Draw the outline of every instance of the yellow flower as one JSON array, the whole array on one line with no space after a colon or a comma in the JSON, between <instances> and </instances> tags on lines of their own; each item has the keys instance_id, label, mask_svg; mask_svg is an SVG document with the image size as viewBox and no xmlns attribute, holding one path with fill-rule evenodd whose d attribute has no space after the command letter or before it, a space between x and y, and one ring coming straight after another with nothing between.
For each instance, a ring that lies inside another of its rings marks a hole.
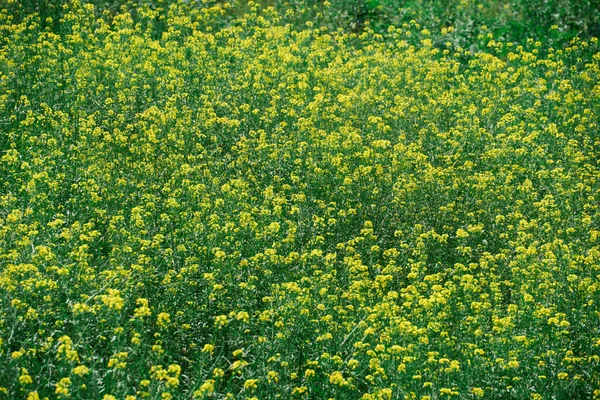
<instances>
[{"instance_id":1,"label":"yellow flower","mask_svg":"<svg viewBox=\"0 0 600 400\"><path fill-rule=\"evenodd\" d=\"M258 380L254 379L247 379L244 383L244 388L247 390L255 390L257 387Z\"/></svg>"},{"instance_id":2,"label":"yellow flower","mask_svg":"<svg viewBox=\"0 0 600 400\"><path fill-rule=\"evenodd\" d=\"M213 377L223 377L225 372L224 371L224 370L219 368L215 368L213 371Z\"/></svg>"},{"instance_id":3,"label":"yellow flower","mask_svg":"<svg viewBox=\"0 0 600 400\"><path fill-rule=\"evenodd\" d=\"M244 355L244 351L242 349L238 349L232 352L233 357L236 357L234 358L240 357Z\"/></svg>"},{"instance_id":4,"label":"yellow flower","mask_svg":"<svg viewBox=\"0 0 600 400\"><path fill-rule=\"evenodd\" d=\"M248 313L244 311L241 311L237 313L236 318L239 321L248 322L249 320L249 315Z\"/></svg>"},{"instance_id":5,"label":"yellow flower","mask_svg":"<svg viewBox=\"0 0 600 400\"><path fill-rule=\"evenodd\" d=\"M157 325L162 328L166 328L170 322L170 314L168 313L163 312L163 313L158 314L157 321Z\"/></svg>"},{"instance_id":6,"label":"yellow flower","mask_svg":"<svg viewBox=\"0 0 600 400\"><path fill-rule=\"evenodd\" d=\"M39 394L36 392L38 391L28 392L27 400L40 400Z\"/></svg>"},{"instance_id":7,"label":"yellow flower","mask_svg":"<svg viewBox=\"0 0 600 400\"><path fill-rule=\"evenodd\" d=\"M57 353L58 351L57 357L59 360L64 359L71 361L78 361L79 357L78 352L72 348L72 341L69 336L66 335L59 338L58 341L61 344L58 346Z\"/></svg>"},{"instance_id":8,"label":"yellow flower","mask_svg":"<svg viewBox=\"0 0 600 400\"><path fill-rule=\"evenodd\" d=\"M108 294L100 296L102 301L108 308L117 310L121 310L124 305L124 301L122 297L120 297L120 291L115 289L108 289Z\"/></svg>"},{"instance_id":9,"label":"yellow flower","mask_svg":"<svg viewBox=\"0 0 600 400\"><path fill-rule=\"evenodd\" d=\"M267 379L270 383L271 382L277 383L279 380L279 376L278 372L274 371L269 371L267 374Z\"/></svg>"},{"instance_id":10,"label":"yellow flower","mask_svg":"<svg viewBox=\"0 0 600 400\"><path fill-rule=\"evenodd\" d=\"M62 378L56 385L55 395L56 394L62 396L68 396L69 394L69 387L70 387L72 383L70 379L68 378Z\"/></svg>"},{"instance_id":11,"label":"yellow flower","mask_svg":"<svg viewBox=\"0 0 600 400\"><path fill-rule=\"evenodd\" d=\"M32 383L33 382L31 377L28 373L28 370L24 368L21 369L21 374L19 378L19 381L21 385L25 386Z\"/></svg>"},{"instance_id":12,"label":"yellow flower","mask_svg":"<svg viewBox=\"0 0 600 400\"><path fill-rule=\"evenodd\" d=\"M14 351L11 355L11 356L13 359L17 359L21 357L25 354L24 350L20 351Z\"/></svg>"},{"instance_id":13,"label":"yellow flower","mask_svg":"<svg viewBox=\"0 0 600 400\"><path fill-rule=\"evenodd\" d=\"M241 360L237 360L233 362L229 367L230 370L236 370L245 366L248 364L246 361Z\"/></svg>"},{"instance_id":14,"label":"yellow flower","mask_svg":"<svg viewBox=\"0 0 600 400\"><path fill-rule=\"evenodd\" d=\"M79 365L73 369L73 373L76 375L81 376L85 375L89 373L89 368L83 365Z\"/></svg>"},{"instance_id":15,"label":"yellow flower","mask_svg":"<svg viewBox=\"0 0 600 400\"><path fill-rule=\"evenodd\" d=\"M202 384L199 389L194 392L193 395L194 398L201 398L214 392L214 387L215 381L211 379L209 379Z\"/></svg>"},{"instance_id":16,"label":"yellow flower","mask_svg":"<svg viewBox=\"0 0 600 400\"><path fill-rule=\"evenodd\" d=\"M334 371L330 376L330 383L334 384L335 385L342 385L345 383L345 379L343 377L342 373L338 371Z\"/></svg>"},{"instance_id":17,"label":"yellow flower","mask_svg":"<svg viewBox=\"0 0 600 400\"><path fill-rule=\"evenodd\" d=\"M215 326L220 327L227 325L228 321L227 316L225 315L220 315L215 317Z\"/></svg>"},{"instance_id":18,"label":"yellow flower","mask_svg":"<svg viewBox=\"0 0 600 400\"><path fill-rule=\"evenodd\" d=\"M131 343L135 345L139 345L141 342L140 335L138 334L134 334L134 335L131 339Z\"/></svg>"},{"instance_id":19,"label":"yellow flower","mask_svg":"<svg viewBox=\"0 0 600 400\"><path fill-rule=\"evenodd\" d=\"M181 371L181 366L177 364L172 364L168 366L167 372L170 374L177 377L180 375Z\"/></svg>"},{"instance_id":20,"label":"yellow flower","mask_svg":"<svg viewBox=\"0 0 600 400\"><path fill-rule=\"evenodd\" d=\"M469 237L469 233L463 229L462 228L458 228L456 232L456 237L459 238L465 238Z\"/></svg>"},{"instance_id":21,"label":"yellow flower","mask_svg":"<svg viewBox=\"0 0 600 400\"><path fill-rule=\"evenodd\" d=\"M292 394L295 395L301 395L307 392L308 390L309 389L305 386L300 386L298 387L294 387L293 391L292 389Z\"/></svg>"},{"instance_id":22,"label":"yellow flower","mask_svg":"<svg viewBox=\"0 0 600 400\"><path fill-rule=\"evenodd\" d=\"M139 318L143 318L151 315L151 311L148 305L148 300L144 298L137 298L136 303L139 307L134 310L134 317Z\"/></svg>"},{"instance_id":23,"label":"yellow flower","mask_svg":"<svg viewBox=\"0 0 600 400\"><path fill-rule=\"evenodd\" d=\"M440 394L443 395L451 396L455 396L459 394L459 392L455 390L448 388L441 388L440 390Z\"/></svg>"},{"instance_id":24,"label":"yellow flower","mask_svg":"<svg viewBox=\"0 0 600 400\"><path fill-rule=\"evenodd\" d=\"M168 377L166 381L166 386L169 387L175 387L179 385L179 379L176 377Z\"/></svg>"},{"instance_id":25,"label":"yellow flower","mask_svg":"<svg viewBox=\"0 0 600 400\"><path fill-rule=\"evenodd\" d=\"M559 372L557 376L559 380L567 380L569 376L569 374L565 372Z\"/></svg>"}]
</instances>

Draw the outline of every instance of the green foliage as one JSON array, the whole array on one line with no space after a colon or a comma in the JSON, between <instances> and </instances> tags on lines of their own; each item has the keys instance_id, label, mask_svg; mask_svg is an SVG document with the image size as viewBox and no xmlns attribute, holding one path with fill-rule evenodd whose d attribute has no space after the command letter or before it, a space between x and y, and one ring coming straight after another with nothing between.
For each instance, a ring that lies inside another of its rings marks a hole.
<instances>
[{"instance_id":1,"label":"green foliage","mask_svg":"<svg viewBox=\"0 0 600 400\"><path fill-rule=\"evenodd\" d=\"M332 0L328 1L278 0L261 2L266 5L272 5L283 13L289 10L296 11L289 20L293 25L302 26L307 22L325 26L332 30L340 28L354 32L361 31L367 23L376 31L384 33L391 24L398 27L413 20L433 32L436 39L441 39L439 33L442 28L453 28L452 40L455 45L468 48L478 44L478 36L484 31L491 31L495 38L524 44L529 39L540 40L549 47L557 47L566 46L574 37L589 38L593 36L600 36L600 0L501 0L450 0L446 1L432 0ZM488 28L481 30L482 25Z\"/></svg>"}]
</instances>

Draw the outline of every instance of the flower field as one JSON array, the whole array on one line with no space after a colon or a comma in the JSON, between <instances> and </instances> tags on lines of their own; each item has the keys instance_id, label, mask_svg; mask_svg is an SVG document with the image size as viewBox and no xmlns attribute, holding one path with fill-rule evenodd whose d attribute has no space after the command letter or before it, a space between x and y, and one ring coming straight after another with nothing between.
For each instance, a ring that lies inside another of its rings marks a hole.
<instances>
[{"instance_id":1,"label":"flower field","mask_svg":"<svg viewBox=\"0 0 600 400\"><path fill-rule=\"evenodd\" d=\"M77 2L66 4L60 21L42 21L36 13L18 19L5 8L0 15L0 399L437 399L600 399L600 55L597 39L574 39L566 48L548 48L533 40L520 44L497 40L493 34L478 36L486 51L475 51L432 39L432 32L413 21L378 33L368 27L355 34L305 23L302 29L283 23L280 12L250 3L245 14L233 17L226 3L195 7L181 0L161 16L148 4L108 12ZM446 27L435 36L453 35Z\"/></svg>"}]
</instances>

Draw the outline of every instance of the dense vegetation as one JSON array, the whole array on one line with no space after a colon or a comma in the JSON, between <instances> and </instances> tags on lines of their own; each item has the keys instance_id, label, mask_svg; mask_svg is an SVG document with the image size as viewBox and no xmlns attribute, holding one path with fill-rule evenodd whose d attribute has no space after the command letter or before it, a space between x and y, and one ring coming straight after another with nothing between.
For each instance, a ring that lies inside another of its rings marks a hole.
<instances>
[{"instance_id":1,"label":"dense vegetation","mask_svg":"<svg viewBox=\"0 0 600 400\"><path fill-rule=\"evenodd\" d=\"M263 7L273 6L282 17L282 21L302 30L307 22L333 31L341 29L347 32L361 32L367 24L378 33L384 33L390 25L400 26L414 20L431 30L434 42L446 43L450 39L453 44L476 50L480 49L479 35L491 31L496 39L524 43L527 39L542 40L544 47L564 47L574 37L585 39L600 35L600 0L379 0L258 0ZM19 19L34 12L39 14L42 26L50 26L55 30L60 30L60 20L66 9L62 0L24 0L8 2L6 9ZM114 15L124 8L135 15L138 7L148 7L156 12L154 23L159 33L167 27L164 21L168 16L168 11L172 1L158 0L87 0L94 5L96 14L106 11ZM188 0L182 3L192 7L204 7L208 5L221 4L228 7L228 13L220 17L221 23L246 13L251 8L246 0L226 0L219 2L212 0ZM450 32L440 34L442 28L451 28ZM45 21L49 16L52 21Z\"/></svg>"},{"instance_id":2,"label":"dense vegetation","mask_svg":"<svg viewBox=\"0 0 600 400\"><path fill-rule=\"evenodd\" d=\"M579 2L564 23L551 28L557 43L512 28L515 19L470 31L456 23L493 3L461 1L463 6L440 11L440 2L415 1L407 13L386 11L391 2L364 3L373 8L361 24L347 1L315 6L302 2L293 7L275 2L273 8L241 3L69 3L28 1L3 4L0 19L0 399L258 398L417 399L455 398L576 399L600 398L600 52L592 31L594 2ZM585 26L579 39L573 26Z\"/></svg>"}]
</instances>

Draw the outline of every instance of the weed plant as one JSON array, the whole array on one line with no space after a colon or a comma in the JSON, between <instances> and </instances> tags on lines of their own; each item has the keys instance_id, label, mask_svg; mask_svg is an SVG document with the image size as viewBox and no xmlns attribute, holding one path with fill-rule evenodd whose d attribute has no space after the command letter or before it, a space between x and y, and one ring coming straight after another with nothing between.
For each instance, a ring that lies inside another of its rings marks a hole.
<instances>
[{"instance_id":1,"label":"weed plant","mask_svg":"<svg viewBox=\"0 0 600 400\"><path fill-rule=\"evenodd\" d=\"M183 2L169 6L157 30L158 11L144 4L112 13L76 2L65 5L58 21L44 23L36 13L17 19L5 8L0 21L0 399L255 399L326 398L349 399L579 399L600 398L600 135L600 57L597 38L572 40L567 48L541 50L542 42L516 46L485 32L481 51L433 43L433 33L413 22L387 29L385 38L367 25L362 33L346 33L317 26L295 29L277 11L250 4L247 14L223 24L232 9L218 4L195 7Z\"/></svg>"}]
</instances>

